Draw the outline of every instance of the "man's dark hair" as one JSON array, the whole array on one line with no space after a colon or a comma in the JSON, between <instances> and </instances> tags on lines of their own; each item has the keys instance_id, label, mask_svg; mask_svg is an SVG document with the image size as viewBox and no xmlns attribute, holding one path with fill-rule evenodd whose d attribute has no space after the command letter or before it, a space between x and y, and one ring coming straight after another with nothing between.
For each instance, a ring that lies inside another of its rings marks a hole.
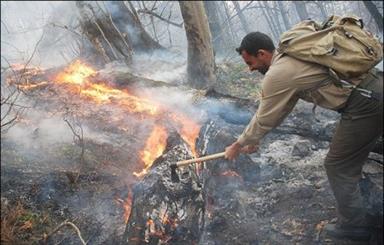
<instances>
[{"instance_id":1,"label":"man's dark hair","mask_svg":"<svg viewBox=\"0 0 384 245\"><path fill-rule=\"evenodd\" d=\"M272 53L275 49L273 42L269 36L263 33L259 32L251 32L246 35L243 39L241 43L240 47L236 48L236 50L240 55L243 50L245 50L248 54L256 56L259 49L264 49Z\"/></svg>"}]
</instances>

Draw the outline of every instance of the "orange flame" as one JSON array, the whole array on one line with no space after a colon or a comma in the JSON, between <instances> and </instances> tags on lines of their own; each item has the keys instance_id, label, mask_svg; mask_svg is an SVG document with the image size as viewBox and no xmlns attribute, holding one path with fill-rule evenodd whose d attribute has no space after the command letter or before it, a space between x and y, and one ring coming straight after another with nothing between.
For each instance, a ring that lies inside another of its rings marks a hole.
<instances>
[{"instance_id":1,"label":"orange flame","mask_svg":"<svg viewBox=\"0 0 384 245\"><path fill-rule=\"evenodd\" d=\"M225 176L228 176L241 177L238 173L232 170L228 170L223 172L219 175Z\"/></svg>"},{"instance_id":2,"label":"orange flame","mask_svg":"<svg viewBox=\"0 0 384 245\"><path fill-rule=\"evenodd\" d=\"M19 84L18 87L19 88L24 91L27 91L40 88L45 86L49 84L47 83L49 82L43 81L39 83L29 84Z\"/></svg>"},{"instance_id":3,"label":"orange flame","mask_svg":"<svg viewBox=\"0 0 384 245\"><path fill-rule=\"evenodd\" d=\"M156 115L159 111L158 107L155 103L144 98L139 98L130 94L126 91L113 88L103 84L93 84L87 79L97 72L93 69L80 61L77 60L62 72L57 75L55 79L58 83L63 83L70 86L68 90L79 92L83 95L93 100L98 103L110 103L113 101L130 112L141 113L146 113L152 115Z\"/></svg>"},{"instance_id":4,"label":"orange flame","mask_svg":"<svg viewBox=\"0 0 384 245\"><path fill-rule=\"evenodd\" d=\"M196 140L199 134L200 128L200 126L195 122L189 118L181 114L177 114L173 113L169 116L177 123L180 124L181 128L177 127L179 133L182 138L189 146L191 150L194 157L198 157L195 144L196 144Z\"/></svg>"},{"instance_id":5,"label":"orange flame","mask_svg":"<svg viewBox=\"0 0 384 245\"><path fill-rule=\"evenodd\" d=\"M154 160L162 154L166 146L167 134L167 132L165 128L161 126L156 125L152 131L150 136L147 141L145 147L140 153L141 158L145 164L145 168L139 173L134 172L133 174L138 177L140 177L146 174L148 170L151 166Z\"/></svg>"},{"instance_id":6,"label":"orange flame","mask_svg":"<svg viewBox=\"0 0 384 245\"><path fill-rule=\"evenodd\" d=\"M65 83L82 85L86 82L88 77L95 74L96 72L94 69L79 60L77 60L71 64L62 72L58 74L55 80L59 82Z\"/></svg>"}]
</instances>

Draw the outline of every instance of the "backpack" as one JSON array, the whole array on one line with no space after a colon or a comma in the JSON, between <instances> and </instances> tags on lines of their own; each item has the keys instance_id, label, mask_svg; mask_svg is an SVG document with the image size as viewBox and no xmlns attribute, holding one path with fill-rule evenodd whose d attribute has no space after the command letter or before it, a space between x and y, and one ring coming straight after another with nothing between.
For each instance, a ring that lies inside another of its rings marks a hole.
<instances>
[{"instance_id":1,"label":"backpack","mask_svg":"<svg viewBox=\"0 0 384 245\"><path fill-rule=\"evenodd\" d=\"M298 59L323 65L329 68L331 75L339 80L343 80L353 82L357 81L350 80L366 73L381 61L383 56L383 47L379 40L370 33L363 29L363 20L354 16L346 16L342 17L334 15L326 20L323 24L319 24L312 20L306 20L297 24L291 29L285 32L281 35L279 45L277 49L278 53L284 53Z\"/></svg>"}]
</instances>

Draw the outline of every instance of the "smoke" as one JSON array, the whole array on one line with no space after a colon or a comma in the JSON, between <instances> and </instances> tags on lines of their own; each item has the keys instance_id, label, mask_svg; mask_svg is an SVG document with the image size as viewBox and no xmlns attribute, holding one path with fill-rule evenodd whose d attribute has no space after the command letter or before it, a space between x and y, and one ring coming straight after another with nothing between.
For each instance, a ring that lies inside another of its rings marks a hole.
<instances>
[{"instance_id":1,"label":"smoke","mask_svg":"<svg viewBox=\"0 0 384 245\"><path fill-rule=\"evenodd\" d=\"M186 56L177 53L173 53L165 51L158 51L151 54L144 54L136 55L134 59L133 69L136 74L143 77L154 80L161 81L169 83L179 83L185 82L186 74Z\"/></svg>"},{"instance_id":2,"label":"smoke","mask_svg":"<svg viewBox=\"0 0 384 245\"><path fill-rule=\"evenodd\" d=\"M1 54L11 63L25 63L32 57L30 64L36 66L43 66L47 68L64 64L73 58L70 51L74 45L73 33L70 31L74 23L76 13L73 2L40 1L36 2L24 2L9 1L5 2L1 2Z\"/></svg>"},{"instance_id":3,"label":"smoke","mask_svg":"<svg viewBox=\"0 0 384 245\"><path fill-rule=\"evenodd\" d=\"M23 119L6 133L7 139L11 140L18 143L21 146L27 149L30 149L37 145L42 146L53 145L57 143L69 143L73 141L72 133L69 128L65 123L62 118L55 116L47 115L47 113L42 111L35 110L30 109L23 115Z\"/></svg>"}]
</instances>

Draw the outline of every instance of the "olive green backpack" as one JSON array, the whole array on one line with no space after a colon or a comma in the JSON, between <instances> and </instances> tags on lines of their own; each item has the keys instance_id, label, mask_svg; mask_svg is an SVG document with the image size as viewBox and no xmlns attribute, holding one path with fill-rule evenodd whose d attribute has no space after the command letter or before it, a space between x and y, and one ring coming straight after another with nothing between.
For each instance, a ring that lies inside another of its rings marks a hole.
<instances>
[{"instance_id":1,"label":"olive green backpack","mask_svg":"<svg viewBox=\"0 0 384 245\"><path fill-rule=\"evenodd\" d=\"M363 22L360 18L353 16L346 16L342 17L333 15L327 19L323 24L319 24L312 20L308 20L300 22L291 29L281 35L279 46L277 51L302 60L319 64L329 67L332 74L335 72L339 79L350 81L351 78L357 77L367 72L381 61L383 56L383 47L379 40L370 33L363 29Z\"/></svg>"}]
</instances>

